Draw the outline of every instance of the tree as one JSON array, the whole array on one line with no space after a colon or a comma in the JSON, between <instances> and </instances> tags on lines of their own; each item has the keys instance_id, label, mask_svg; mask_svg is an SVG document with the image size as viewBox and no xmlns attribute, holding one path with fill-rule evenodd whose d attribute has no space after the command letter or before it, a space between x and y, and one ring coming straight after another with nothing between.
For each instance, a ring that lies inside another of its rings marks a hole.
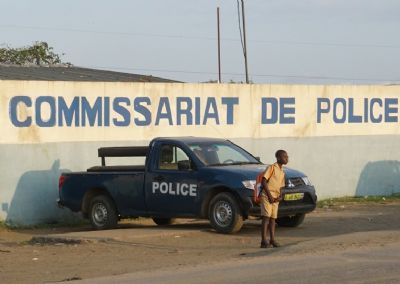
<instances>
[{"instance_id":1,"label":"tree","mask_svg":"<svg viewBox=\"0 0 400 284\"><path fill-rule=\"evenodd\" d=\"M8 46L5 48L0 48L0 63L7 64L26 65L30 65L32 64L41 66L43 65L64 64L70 66L71 64L62 62L59 55L53 52L53 48L49 46L47 42L36 42L31 46L19 48L12 48Z\"/></svg>"}]
</instances>

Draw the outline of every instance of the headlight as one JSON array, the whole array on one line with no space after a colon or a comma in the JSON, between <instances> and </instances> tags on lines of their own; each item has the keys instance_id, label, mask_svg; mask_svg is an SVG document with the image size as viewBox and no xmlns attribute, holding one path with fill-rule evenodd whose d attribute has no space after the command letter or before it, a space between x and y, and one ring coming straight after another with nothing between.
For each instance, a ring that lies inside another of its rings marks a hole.
<instances>
[{"instance_id":1,"label":"headlight","mask_svg":"<svg viewBox=\"0 0 400 284\"><path fill-rule=\"evenodd\" d=\"M312 184L308 177L302 177L302 179L306 186L307 185L308 186L312 186Z\"/></svg>"},{"instance_id":2,"label":"headlight","mask_svg":"<svg viewBox=\"0 0 400 284\"><path fill-rule=\"evenodd\" d=\"M253 190L255 186L256 182L256 180L244 180L246 181L242 181L243 186L248 189L252 189Z\"/></svg>"}]
</instances>

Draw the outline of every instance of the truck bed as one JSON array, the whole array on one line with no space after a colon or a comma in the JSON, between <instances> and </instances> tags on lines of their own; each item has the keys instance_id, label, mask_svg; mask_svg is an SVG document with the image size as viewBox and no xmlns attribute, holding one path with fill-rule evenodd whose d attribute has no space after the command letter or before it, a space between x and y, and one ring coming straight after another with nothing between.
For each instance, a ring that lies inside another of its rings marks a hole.
<instances>
[{"instance_id":1,"label":"truck bed","mask_svg":"<svg viewBox=\"0 0 400 284\"><path fill-rule=\"evenodd\" d=\"M88 169L87 168L87 172L144 172L145 170L145 166L143 165L126 165L122 166L116 165L118 166L95 166Z\"/></svg>"}]
</instances>

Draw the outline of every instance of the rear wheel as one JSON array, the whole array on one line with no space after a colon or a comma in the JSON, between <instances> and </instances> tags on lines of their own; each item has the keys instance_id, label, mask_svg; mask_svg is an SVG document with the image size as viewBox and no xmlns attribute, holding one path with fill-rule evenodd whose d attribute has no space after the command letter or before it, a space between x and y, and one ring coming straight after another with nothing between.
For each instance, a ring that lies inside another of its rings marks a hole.
<instances>
[{"instance_id":1,"label":"rear wheel","mask_svg":"<svg viewBox=\"0 0 400 284\"><path fill-rule=\"evenodd\" d=\"M279 226L286 227L296 227L300 225L304 220L305 216L304 212L303 214L297 214L293 216L287 216L279 218L275 221L277 222Z\"/></svg>"},{"instance_id":2,"label":"rear wheel","mask_svg":"<svg viewBox=\"0 0 400 284\"><path fill-rule=\"evenodd\" d=\"M227 193L220 193L213 198L210 203L209 210L209 218L211 226L219 233L223 233L227 234L234 233L238 232L241 228L243 224L243 216L238 203L235 198L231 194Z\"/></svg>"},{"instance_id":3,"label":"rear wheel","mask_svg":"<svg viewBox=\"0 0 400 284\"><path fill-rule=\"evenodd\" d=\"M118 217L116 209L114 204L112 200L108 196L102 195L98 195L93 198L90 202L89 218L92 225L96 230L111 229L116 227L118 221Z\"/></svg>"},{"instance_id":4,"label":"rear wheel","mask_svg":"<svg viewBox=\"0 0 400 284\"><path fill-rule=\"evenodd\" d=\"M163 218L153 217L152 219L156 224L161 226L170 225L173 223L174 219L170 218Z\"/></svg>"}]
</instances>

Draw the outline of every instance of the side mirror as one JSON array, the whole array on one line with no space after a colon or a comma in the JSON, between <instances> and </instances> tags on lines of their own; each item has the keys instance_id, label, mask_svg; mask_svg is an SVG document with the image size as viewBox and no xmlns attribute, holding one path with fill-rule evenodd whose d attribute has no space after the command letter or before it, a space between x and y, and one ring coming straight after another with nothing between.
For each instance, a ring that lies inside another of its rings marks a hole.
<instances>
[{"instance_id":1,"label":"side mirror","mask_svg":"<svg viewBox=\"0 0 400 284\"><path fill-rule=\"evenodd\" d=\"M261 162L261 161L260 157L255 157L256 160L260 162Z\"/></svg>"},{"instance_id":2,"label":"side mirror","mask_svg":"<svg viewBox=\"0 0 400 284\"><path fill-rule=\"evenodd\" d=\"M189 160L181 160L183 161L178 161L178 170L181 170L186 171L191 170L191 164Z\"/></svg>"}]
</instances>

